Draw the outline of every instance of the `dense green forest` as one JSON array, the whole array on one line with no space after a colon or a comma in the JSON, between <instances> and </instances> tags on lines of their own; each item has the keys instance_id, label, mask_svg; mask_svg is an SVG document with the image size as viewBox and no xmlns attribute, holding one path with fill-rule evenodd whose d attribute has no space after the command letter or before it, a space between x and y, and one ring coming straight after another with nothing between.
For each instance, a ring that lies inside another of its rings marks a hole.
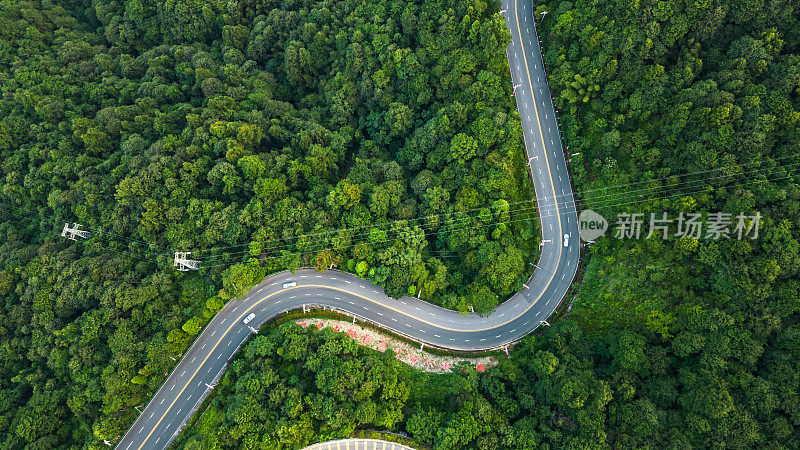
<instances>
[{"instance_id":1,"label":"dense green forest","mask_svg":"<svg viewBox=\"0 0 800 450\"><path fill-rule=\"evenodd\" d=\"M442 1L433 2L212 0L0 1L0 221L0 444L5 448L103 447L100 439L121 435L181 352L221 304L270 272L310 264L322 269L334 264L381 284L394 296L422 290L422 297L451 308L486 312L516 288L528 262L535 259L536 216L516 203L531 198L504 51L509 37L496 3ZM800 447L800 189L794 177L800 144L800 12L793 2L716 1L549 1L536 7L549 12L540 27L551 87L573 157L571 171L587 205L609 217L621 211L760 212L763 218L758 240L600 240L592 248L582 287L568 316L516 346L508 360L486 374L420 375L331 333L282 328L255 338L237 358L204 418L180 440L188 448L241 447L259 442L295 446L368 428L405 432L434 448L645 447ZM192 251L207 267L199 273L177 274L168 260L174 250ZM91 240L73 244L57 236L64 222L77 222L93 232ZM698 184L677 176L702 171Z\"/></svg>"},{"instance_id":2,"label":"dense green forest","mask_svg":"<svg viewBox=\"0 0 800 450\"><path fill-rule=\"evenodd\" d=\"M759 212L763 217L758 239L600 239L589 251L589 262L579 294L568 316L516 346L508 360L486 374L465 373L424 379L400 378L412 389L399 422L390 426L375 419L396 409L391 401L373 417L350 405L346 427L338 419L328 419L311 441L345 435L352 426L402 431L435 448L800 448L800 189L797 176L800 136L800 12L792 2L550 2L538 5L538 12L549 10L540 28L553 92L562 115L566 142L576 154L571 168L586 204L611 219L619 212ZM250 428L240 417L268 417L282 407L247 389L244 380L260 371L232 372L208 417L195 429L186 431L182 445L235 447L256 442L274 443L280 420L265 420L271 428ZM316 419L317 395L337 400L338 390L323 391L331 382L329 365L317 363L331 354L320 345L305 357L308 372L294 386L306 393L305 415ZM355 377L367 377L375 363L364 362ZM256 364L250 349L238 364ZM432 401L413 397L418 390L429 393ZM345 385L352 381L341 375L334 379ZM695 172L703 176L683 178L679 175Z\"/></svg>"},{"instance_id":3,"label":"dense green forest","mask_svg":"<svg viewBox=\"0 0 800 450\"><path fill-rule=\"evenodd\" d=\"M0 1L0 221L0 399L0 444L3 448L78 446L121 435L183 350L223 302L238 295L270 273L309 265L323 270L333 264L376 282L394 296L413 293L450 308L486 312L517 289L536 253L536 215L511 206L532 196L522 153L521 125L513 101L504 49L510 37L502 19L480 2L240 1L4 1ZM200 273L176 273L170 257L181 249L204 261ZM58 236L64 223L77 222L92 233L91 240L74 243Z\"/></svg>"}]
</instances>

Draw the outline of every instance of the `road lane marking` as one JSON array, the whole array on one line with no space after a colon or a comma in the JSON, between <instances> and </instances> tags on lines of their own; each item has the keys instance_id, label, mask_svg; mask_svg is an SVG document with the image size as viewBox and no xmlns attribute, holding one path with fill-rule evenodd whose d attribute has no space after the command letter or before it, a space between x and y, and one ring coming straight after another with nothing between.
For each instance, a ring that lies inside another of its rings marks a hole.
<instances>
[{"instance_id":1,"label":"road lane marking","mask_svg":"<svg viewBox=\"0 0 800 450\"><path fill-rule=\"evenodd\" d=\"M527 60L521 34L519 30L519 23L516 5L516 0L514 2L515 20L517 24L517 33L522 47L521 51L523 59L523 62L526 68L526 73L528 84L532 89L531 77L528 69ZM531 305L520 313L517 317L520 317L533 307L546 291L555 276L555 272L552 272L552 274L544 288ZM537 117L537 125L540 131L539 135L544 148L544 137L541 131L541 125L538 120L538 110L534 100L534 113ZM556 260L561 260L562 250L562 246L557 246L558 250L558 256ZM545 164L549 170L549 160L546 152L544 152ZM553 180L551 175L550 182L552 191L555 196L555 189ZM557 200L555 203L556 217L560 214ZM559 221L559 234L561 234L561 226ZM568 259L567 263L568 267L570 263ZM533 68L537 68L536 63ZM524 2L522 7L525 7ZM533 94L533 89L530 90Z\"/></svg>"},{"instance_id":2,"label":"road lane marking","mask_svg":"<svg viewBox=\"0 0 800 450\"><path fill-rule=\"evenodd\" d=\"M145 438L139 448L140 449L144 446L149 438L167 414L189 384L202 366L214 351L221 341L221 337L209 353L172 402L162 416L157 422ZM237 320L241 319L247 314L256 306L263 301L265 301L275 295L281 294L293 288L287 288L268 295L257 302L241 314ZM341 289L328 286L323 286L305 285L306 288L313 287L324 288L342 291L376 304L382 305L382 303L372 299ZM503 325L503 324L482 329L470 330L461 330L448 328L433 324L421 319L416 319L435 327L447 330L461 332L478 332L499 327ZM534 302L517 316L518 317L526 313L541 297L554 277L551 277L547 284ZM387 305L383 305L386 308L402 315L409 317L414 317ZM234 322L233 324L229 325L223 334L223 338L231 330L236 323ZM547 160L547 156L545 153L546 165L550 166ZM558 206L556 203L556 214L558 214ZM559 245L559 260L560 258L561 250ZM528 75L529 85L530 83L530 76ZM223 319L222 323L223 325L226 319ZM465 342L469 342L469 340L465 338ZM191 395L187 398L190 400L192 396ZM544 138L543 137L540 132L540 138ZM150 413L152 418L154 413ZM553 182L551 177L551 186ZM351 282L344 280L349 284ZM302 278L307 276L299 276ZM524 53L522 58L525 58ZM536 108L535 103L533 108ZM569 265L569 260L566 265ZM411 327L408 323L407 326ZM221 353L218 357L221 357Z\"/></svg>"}]
</instances>

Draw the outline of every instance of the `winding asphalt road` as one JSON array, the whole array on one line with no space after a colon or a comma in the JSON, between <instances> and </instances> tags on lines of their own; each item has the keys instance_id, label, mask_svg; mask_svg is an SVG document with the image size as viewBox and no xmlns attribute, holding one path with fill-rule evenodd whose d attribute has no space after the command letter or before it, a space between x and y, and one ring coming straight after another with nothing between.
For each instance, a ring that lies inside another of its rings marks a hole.
<instances>
[{"instance_id":1,"label":"winding asphalt road","mask_svg":"<svg viewBox=\"0 0 800 450\"><path fill-rule=\"evenodd\" d=\"M321 274L309 269L272 275L250 291L242 300L228 302L203 331L118 445L118 449L162 449L168 446L224 371L229 360L255 328L287 311L309 306L323 306L340 310L420 342L447 349L467 351L495 349L521 338L532 331L552 313L569 288L578 266L580 244L573 196L555 114L549 93L533 16L533 6L523 0L503 0L504 16L511 34L508 56L519 111L539 209L543 239L542 256L524 289L502 304L488 318L471 314L465 317L412 297L394 299L385 295L382 289L352 275L336 271ZM257 315L249 325L243 324L243 319L251 313ZM564 246L564 234L569 234L569 244ZM297 286L284 287L291 280Z\"/></svg>"}]
</instances>

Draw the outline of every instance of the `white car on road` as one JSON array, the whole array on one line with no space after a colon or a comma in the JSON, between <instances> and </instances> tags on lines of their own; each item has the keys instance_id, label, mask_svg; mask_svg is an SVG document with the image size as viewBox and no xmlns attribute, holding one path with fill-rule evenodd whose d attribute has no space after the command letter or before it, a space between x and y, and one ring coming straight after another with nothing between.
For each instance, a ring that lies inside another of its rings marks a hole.
<instances>
[{"instance_id":1,"label":"white car on road","mask_svg":"<svg viewBox=\"0 0 800 450\"><path fill-rule=\"evenodd\" d=\"M285 289L290 287L294 287L296 286L296 282L292 282L287 282L283 283L282 287Z\"/></svg>"},{"instance_id":2,"label":"white car on road","mask_svg":"<svg viewBox=\"0 0 800 450\"><path fill-rule=\"evenodd\" d=\"M243 323L246 324L250 323L255 317L256 316L255 313L251 313L246 317L244 318Z\"/></svg>"},{"instance_id":3,"label":"white car on road","mask_svg":"<svg viewBox=\"0 0 800 450\"><path fill-rule=\"evenodd\" d=\"M563 237L563 246L566 247L568 246L569 240L569 234L564 234Z\"/></svg>"}]
</instances>

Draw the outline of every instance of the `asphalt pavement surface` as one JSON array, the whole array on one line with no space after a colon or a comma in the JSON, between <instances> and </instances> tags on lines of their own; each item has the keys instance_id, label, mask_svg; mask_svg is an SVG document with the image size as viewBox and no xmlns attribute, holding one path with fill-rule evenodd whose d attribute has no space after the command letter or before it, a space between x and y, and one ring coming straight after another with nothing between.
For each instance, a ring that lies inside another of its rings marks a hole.
<instances>
[{"instance_id":1,"label":"asphalt pavement surface","mask_svg":"<svg viewBox=\"0 0 800 450\"><path fill-rule=\"evenodd\" d=\"M390 298L378 287L353 275L335 271L327 271L321 274L309 269L272 275L250 291L243 299L228 302L203 331L130 429L117 445L118 449L163 449L169 445L224 371L228 362L251 333L264 323L288 311L311 306L333 308L425 344L452 350L473 351L499 348L528 334L550 316L569 288L577 269L580 250L576 210L554 108L550 97L531 3L503 0L503 11L512 39L507 51L518 110L520 114L541 223L543 248L533 274L523 289L501 305L489 317L465 316L412 297ZM242 320L253 312L255 317L247 326ZM293 282L297 285L284 287L286 282ZM565 247L564 234L570 236Z\"/></svg>"}]
</instances>

